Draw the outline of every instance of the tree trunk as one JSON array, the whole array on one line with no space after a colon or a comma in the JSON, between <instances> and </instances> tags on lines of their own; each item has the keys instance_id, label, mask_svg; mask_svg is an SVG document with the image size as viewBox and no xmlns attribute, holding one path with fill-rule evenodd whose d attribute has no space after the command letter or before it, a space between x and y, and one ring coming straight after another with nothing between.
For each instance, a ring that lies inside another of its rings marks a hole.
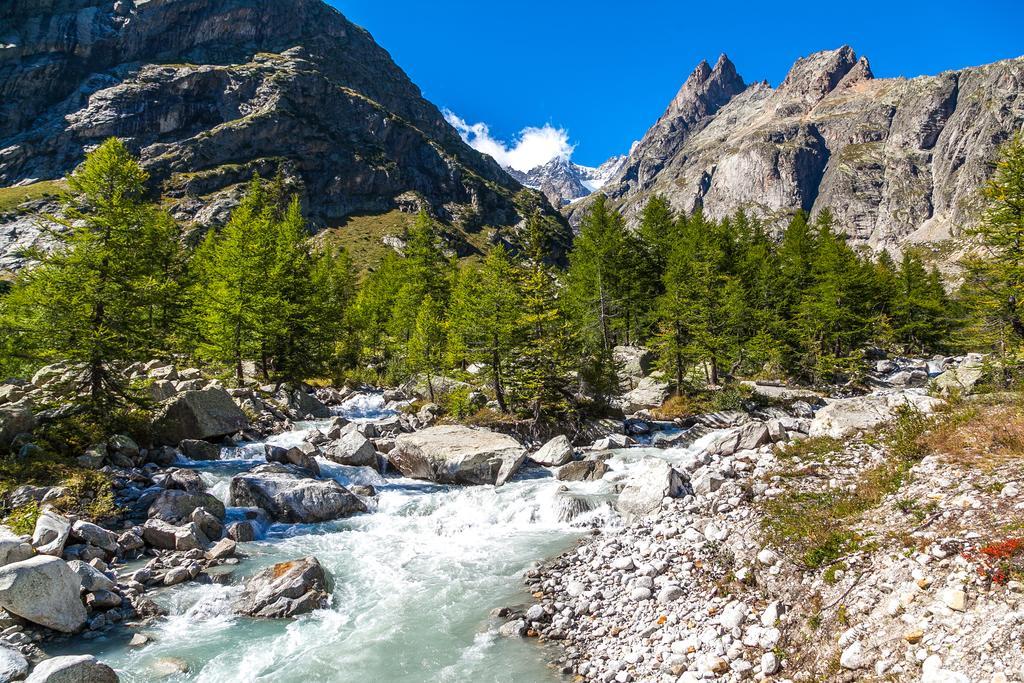
<instances>
[{"instance_id":1,"label":"tree trunk","mask_svg":"<svg viewBox=\"0 0 1024 683\"><path fill-rule=\"evenodd\" d=\"M505 398L501 380L501 370L500 357L497 346L497 336L495 333L494 338L494 345L492 348L492 380L495 397L501 412L508 413L508 409L505 402Z\"/></svg>"},{"instance_id":2,"label":"tree trunk","mask_svg":"<svg viewBox=\"0 0 1024 683\"><path fill-rule=\"evenodd\" d=\"M432 377L430 373L427 373L428 394L431 402L435 402L435 398L434 389L432 383Z\"/></svg>"}]
</instances>

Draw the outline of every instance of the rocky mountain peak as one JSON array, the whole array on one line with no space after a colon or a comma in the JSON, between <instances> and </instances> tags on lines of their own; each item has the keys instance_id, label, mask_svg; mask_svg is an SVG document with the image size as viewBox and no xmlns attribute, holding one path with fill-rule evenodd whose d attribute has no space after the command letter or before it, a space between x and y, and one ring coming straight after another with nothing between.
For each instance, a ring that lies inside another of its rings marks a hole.
<instances>
[{"instance_id":1,"label":"rocky mountain peak","mask_svg":"<svg viewBox=\"0 0 1024 683\"><path fill-rule=\"evenodd\" d=\"M936 242L954 237L976 220L977 187L989 176L999 145L1024 124L1024 58L909 79L875 79L869 61L845 46L798 59L777 89L762 82L741 90L742 81L722 60L709 72L700 67L682 88L667 111L635 147L619 174L602 190L632 223L636 221L651 194L663 194L678 211L688 212L698 208L717 220L741 209L780 228L798 208L815 214L827 208L855 244L898 252L906 242ZM567 209L571 223L577 221L589 204L586 198Z\"/></svg>"},{"instance_id":2,"label":"rocky mountain peak","mask_svg":"<svg viewBox=\"0 0 1024 683\"><path fill-rule=\"evenodd\" d=\"M778 89L779 99L783 100L781 107L795 105L813 106L831 92L854 67L857 63L856 56L851 47L845 45L835 50L818 52L797 60L792 67Z\"/></svg>"},{"instance_id":3,"label":"rocky mountain peak","mask_svg":"<svg viewBox=\"0 0 1024 683\"><path fill-rule=\"evenodd\" d=\"M522 189L494 160L471 149L371 35L319 0L6 0L0 12L0 187L58 179L74 168L90 149L112 135L123 139L149 172L154 185L180 221L202 227L224 221L249 177L281 172L303 198L304 208L314 224L326 227L342 226L349 217L422 207L468 231L488 226L511 228L521 222Z\"/></svg>"}]
</instances>

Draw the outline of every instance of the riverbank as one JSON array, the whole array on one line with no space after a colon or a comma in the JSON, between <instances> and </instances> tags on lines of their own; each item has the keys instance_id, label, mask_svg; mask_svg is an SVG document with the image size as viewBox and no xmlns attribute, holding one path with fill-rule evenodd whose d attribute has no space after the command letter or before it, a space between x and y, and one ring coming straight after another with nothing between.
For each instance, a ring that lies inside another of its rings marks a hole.
<instances>
[{"instance_id":1,"label":"riverbank","mask_svg":"<svg viewBox=\"0 0 1024 683\"><path fill-rule=\"evenodd\" d=\"M707 442L654 454L687 473L693 489L620 528L598 533L526 576L526 584L538 601L523 617L527 631L563 646L557 667L579 680L603 682L729 680L880 680L960 683L1022 680L1024 660L1017 638L1024 616L1020 529L1024 514L1020 496L1019 431L1024 419L1017 399L1002 398L943 408L934 419L904 418L872 430L854 430L837 438L825 436L723 456L709 452Z\"/></svg>"}]
</instances>

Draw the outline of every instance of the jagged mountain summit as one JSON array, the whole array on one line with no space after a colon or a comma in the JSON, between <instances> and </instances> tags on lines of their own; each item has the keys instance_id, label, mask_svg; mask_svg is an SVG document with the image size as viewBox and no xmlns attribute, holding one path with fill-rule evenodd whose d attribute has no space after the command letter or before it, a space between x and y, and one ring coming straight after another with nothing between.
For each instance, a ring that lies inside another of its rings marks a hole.
<instances>
[{"instance_id":1,"label":"jagged mountain summit","mask_svg":"<svg viewBox=\"0 0 1024 683\"><path fill-rule=\"evenodd\" d=\"M111 136L121 137L139 156L178 219L207 226L224 220L246 181L256 173L271 177L280 170L302 195L308 216L319 226L337 225L350 216L426 206L441 218L467 230L519 224L528 204L545 204L534 192L526 192L491 159L470 148L368 33L319 0L5 0L0 9L0 188L60 178L83 159L85 152Z\"/></svg>"},{"instance_id":2,"label":"jagged mountain summit","mask_svg":"<svg viewBox=\"0 0 1024 683\"><path fill-rule=\"evenodd\" d=\"M632 150L623 166L602 191L634 222L650 195L661 193L679 210L689 212L699 207L717 219L742 209L780 224L799 208L815 214L829 208L855 243L895 251L908 240L935 242L957 234L974 219L979 185L989 176L999 146L1024 124L1024 58L915 78L874 78L868 61L846 46L799 59L777 89L764 82L747 85L724 54L713 67L703 61L690 75L661 118ZM569 207L570 220L577 223L587 203L586 199Z\"/></svg>"},{"instance_id":3,"label":"jagged mountain summit","mask_svg":"<svg viewBox=\"0 0 1024 683\"><path fill-rule=\"evenodd\" d=\"M541 191L553 206L558 207L566 205L603 188L608 181L617 174L626 160L626 155L611 157L598 167L590 167L577 164L566 158L557 157L526 172L506 167L507 172L525 186Z\"/></svg>"}]
</instances>

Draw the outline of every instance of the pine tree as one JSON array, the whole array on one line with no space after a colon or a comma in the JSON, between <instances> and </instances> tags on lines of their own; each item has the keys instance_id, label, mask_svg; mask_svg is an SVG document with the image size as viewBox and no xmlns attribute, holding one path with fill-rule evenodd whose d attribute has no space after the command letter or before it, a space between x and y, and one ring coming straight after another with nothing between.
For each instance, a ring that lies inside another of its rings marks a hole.
<instances>
[{"instance_id":1,"label":"pine tree","mask_svg":"<svg viewBox=\"0 0 1024 683\"><path fill-rule=\"evenodd\" d=\"M517 327L518 352L516 362L508 374L508 393L512 403L530 413L536 422L565 412L569 406L568 400L569 350L574 345L568 323L559 307L557 278L545 258L549 252L548 241L539 215L534 214L528 223L525 239L525 261L520 274L521 312Z\"/></svg>"},{"instance_id":2,"label":"pine tree","mask_svg":"<svg viewBox=\"0 0 1024 683\"><path fill-rule=\"evenodd\" d=\"M890 318L896 340L915 352L938 351L951 336L953 316L950 309L951 305L936 270L929 273L917 254L907 251L903 255L900 267L896 274L890 302Z\"/></svg>"},{"instance_id":3,"label":"pine tree","mask_svg":"<svg viewBox=\"0 0 1024 683\"><path fill-rule=\"evenodd\" d=\"M449 354L483 366L485 377L489 378L495 398L501 411L508 412L505 387L507 374L515 356L517 327L521 313L522 300L518 282L520 274L505 248L498 244L488 255L480 268L464 267L453 290L450 317L451 328Z\"/></svg>"},{"instance_id":4,"label":"pine tree","mask_svg":"<svg viewBox=\"0 0 1024 683\"><path fill-rule=\"evenodd\" d=\"M1019 365L1024 334L1024 233L1024 136L1018 134L1003 147L993 175L982 191L987 203L979 224L972 234L979 244L980 252L964 259L965 277L963 293L972 310L971 334L975 342L989 346L998 353L1004 371L1004 382L1009 382L1013 367Z\"/></svg>"},{"instance_id":5,"label":"pine tree","mask_svg":"<svg viewBox=\"0 0 1024 683\"><path fill-rule=\"evenodd\" d=\"M274 270L275 243L273 211L268 205L268 195L262 181L257 177L251 182L245 195L220 233L209 232L192 259L194 290L195 320L200 336L198 351L200 357L230 366L239 385L243 380L243 362L248 359L260 359L266 375L268 368L269 340L279 331L269 328L282 304L267 275Z\"/></svg>"},{"instance_id":6,"label":"pine tree","mask_svg":"<svg viewBox=\"0 0 1024 683\"><path fill-rule=\"evenodd\" d=\"M23 343L31 347L34 357L40 360L67 360L84 365L84 388L90 406L102 416L126 396L125 382L115 367L120 363L159 354L178 313L173 301L178 283L167 275L179 273L178 228L169 217L146 200L147 175L120 140L110 139L88 155L85 162L67 178L70 192L63 202L63 223L67 229L64 246L49 254L39 254L40 264L20 276L3 304Z\"/></svg>"},{"instance_id":7,"label":"pine tree","mask_svg":"<svg viewBox=\"0 0 1024 683\"><path fill-rule=\"evenodd\" d=\"M407 343L407 362L410 373L421 373L425 375L430 401L436 401L432 377L442 369L445 341L444 326L442 317L443 311L439 303L428 293L419 306L413 330Z\"/></svg>"}]
</instances>

